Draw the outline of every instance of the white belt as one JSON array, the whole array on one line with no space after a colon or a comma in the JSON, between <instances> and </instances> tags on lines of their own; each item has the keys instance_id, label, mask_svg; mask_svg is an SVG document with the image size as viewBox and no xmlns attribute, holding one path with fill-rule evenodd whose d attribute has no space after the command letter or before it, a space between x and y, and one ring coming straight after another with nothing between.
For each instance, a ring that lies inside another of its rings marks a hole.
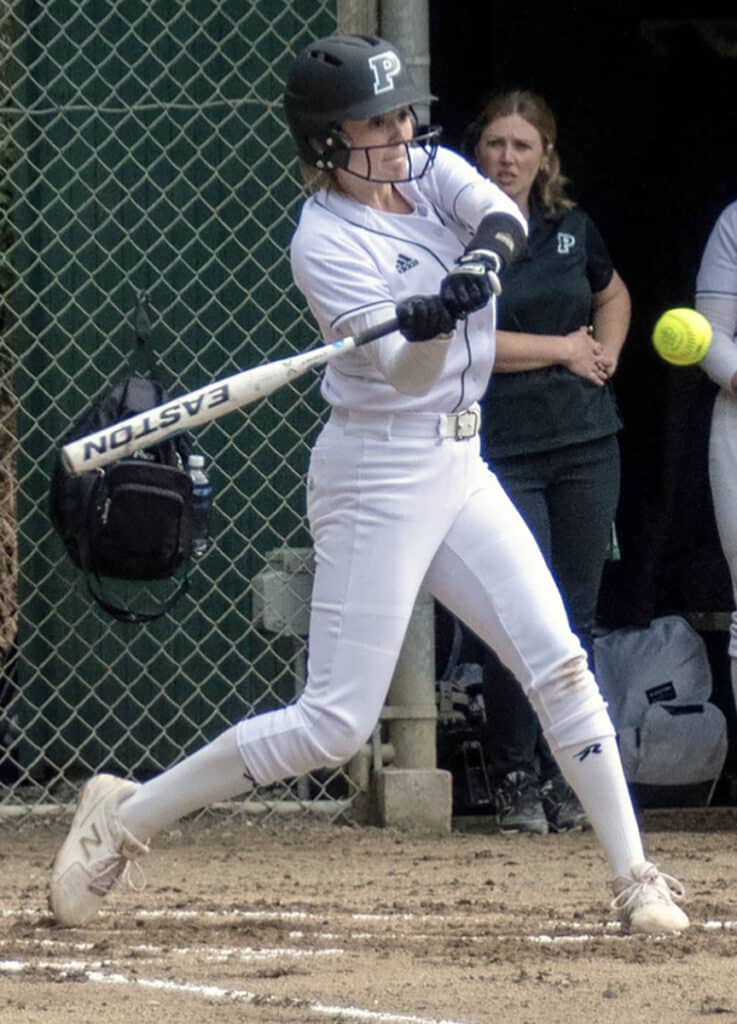
<instances>
[{"instance_id":1,"label":"white belt","mask_svg":"<svg viewBox=\"0 0 737 1024\"><path fill-rule=\"evenodd\" d=\"M481 411L478 403L473 403L468 409L457 413L416 413L402 412L394 413L359 411L333 407L330 417L330 422L343 428L346 433L365 434L372 434L386 438L394 436L435 438L461 441L472 438L479 434L481 423Z\"/></svg>"}]
</instances>

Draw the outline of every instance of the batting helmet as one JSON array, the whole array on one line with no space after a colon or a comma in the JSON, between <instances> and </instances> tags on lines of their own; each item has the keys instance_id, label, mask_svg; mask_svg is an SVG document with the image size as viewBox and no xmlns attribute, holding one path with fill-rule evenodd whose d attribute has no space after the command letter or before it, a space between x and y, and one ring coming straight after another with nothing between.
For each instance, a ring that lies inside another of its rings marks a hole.
<instances>
[{"instance_id":1,"label":"batting helmet","mask_svg":"<svg viewBox=\"0 0 737 1024\"><path fill-rule=\"evenodd\" d=\"M347 166L350 155L350 143L339 129L345 120L363 120L401 108L429 102L436 98L414 83L395 47L379 37L352 35L335 35L315 41L298 56L288 76L284 98L285 114L300 157L307 165L330 169ZM435 128L431 134L435 140L440 131Z\"/></svg>"}]
</instances>

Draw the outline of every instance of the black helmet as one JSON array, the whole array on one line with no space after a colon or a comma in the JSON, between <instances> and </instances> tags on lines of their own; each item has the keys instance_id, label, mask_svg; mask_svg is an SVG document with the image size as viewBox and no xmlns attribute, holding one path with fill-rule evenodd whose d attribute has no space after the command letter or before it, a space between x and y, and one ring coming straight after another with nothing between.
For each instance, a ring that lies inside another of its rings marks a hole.
<instances>
[{"instance_id":1,"label":"black helmet","mask_svg":"<svg viewBox=\"0 0 737 1024\"><path fill-rule=\"evenodd\" d=\"M396 47L378 37L354 35L336 35L314 41L298 56L288 76L284 98L285 113L301 159L311 166L332 168L346 166L350 155L350 145L340 133L340 126L346 120L363 120L394 110L432 101L436 97L414 84Z\"/></svg>"}]
</instances>

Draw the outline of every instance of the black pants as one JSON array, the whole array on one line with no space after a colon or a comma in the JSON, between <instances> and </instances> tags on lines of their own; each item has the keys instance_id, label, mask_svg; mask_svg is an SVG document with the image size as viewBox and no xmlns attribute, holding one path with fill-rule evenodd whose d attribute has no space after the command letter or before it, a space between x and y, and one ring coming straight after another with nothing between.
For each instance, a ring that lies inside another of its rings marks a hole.
<instances>
[{"instance_id":1,"label":"black pants","mask_svg":"<svg viewBox=\"0 0 737 1024\"><path fill-rule=\"evenodd\" d=\"M620 490L620 462L618 441L615 435L548 452L494 461L493 469L533 533L559 585L573 630L579 637L591 660L592 638L598 594ZM488 723L488 753L494 778L497 782L512 770L522 770L537 775L541 782L559 772L542 732L536 715L515 677L505 668L493 652L486 649L483 676L484 694Z\"/></svg>"}]
</instances>

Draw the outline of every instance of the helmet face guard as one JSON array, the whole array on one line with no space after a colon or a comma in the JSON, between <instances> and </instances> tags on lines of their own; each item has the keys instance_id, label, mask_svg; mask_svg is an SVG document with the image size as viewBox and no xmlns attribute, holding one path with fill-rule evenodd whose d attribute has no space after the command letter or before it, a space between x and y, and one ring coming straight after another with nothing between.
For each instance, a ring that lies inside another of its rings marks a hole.
<instances>
[{"instance_id":1,"label":"helmet face guard","mask_svg":"<svg viewBox=\"0 0 737 1024\"><path fill-rule=\"evenodd\" d=\"M339 131L332 132L326 139L326 151L322 157L317 159L313 165L322 170L331 170L340 169L358 178L368 181L400 183L421 178L433 164L437 150L441 129L435 126L422 126L410 140L369 146L353 146L343 132ZM404 146L406 172L404 176L387 179L375 176L372 161L372 153L389 148L395 149ZM352 153L364 153L366 162L366 173L362 172L348 165ZM412 153L419 149L424 156L424 160L412 159Z\"/></svg>"},{"instance_id":2,"label":"helmet face guard","mask_svg":"<svg viewBox=\"0 0 737 1024\"><path fill-rule=\"evenodd\" d=\"M392 45L377 37L337 35L316 41L299 55L289 75L284 96L285 114L300 157L308 165L327 170L347 169L353 147L340 128L346 120L365 120L398 109L432 101L435 97L415 85L398 52ZM407 144L407 177L393 180L411 180L424 174L434 158L440 131L436 128L425 129ZM420 171L413 171L408 148L419 145L428 155ZM368 174L348 171L366 180L372 180L370 151L381 147L356 147L366 153Z\"/></svg>"}]
</instances>

